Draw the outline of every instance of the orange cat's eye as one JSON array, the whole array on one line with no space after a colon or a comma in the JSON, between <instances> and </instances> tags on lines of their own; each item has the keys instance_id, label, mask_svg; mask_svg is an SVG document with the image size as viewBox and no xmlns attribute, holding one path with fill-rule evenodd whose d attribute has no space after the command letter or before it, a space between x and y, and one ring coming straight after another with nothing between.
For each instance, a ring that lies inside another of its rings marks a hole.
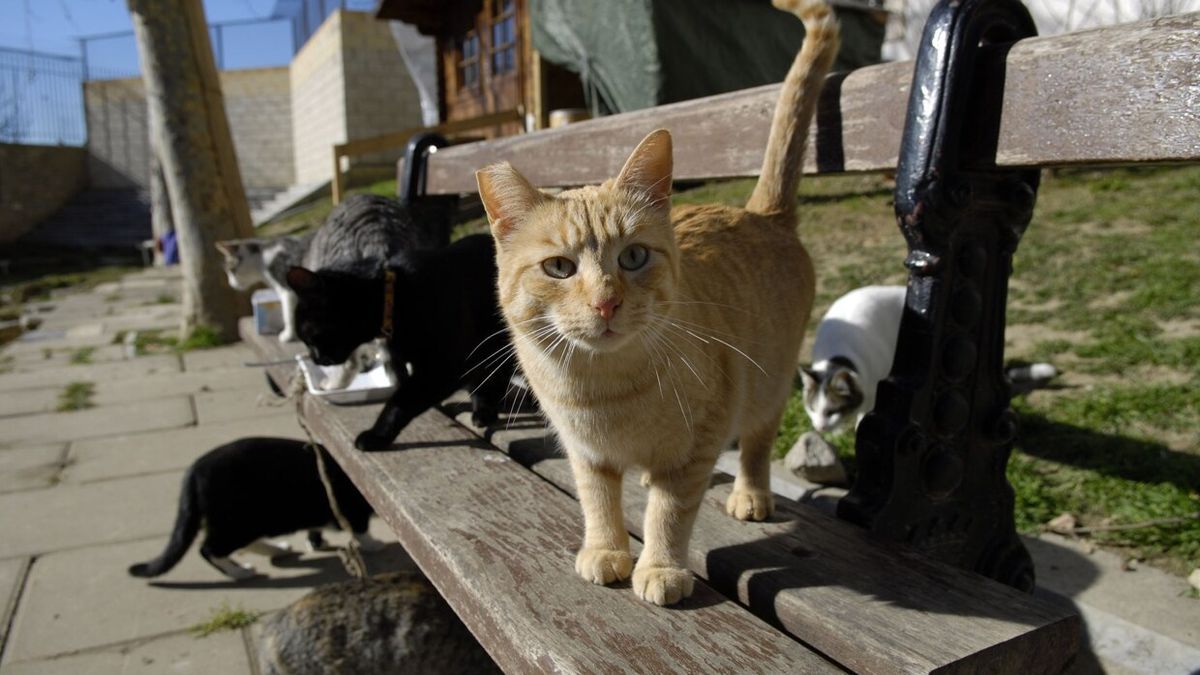
<instances>
[{"instance_id":1,"label":"orange cat's eye","mask_svg":"<svg viewBox=\"0 0 1200 675\"><path fill-rule=\"evenodd\" d=\"M574 275L576 270L576 264L571 260L567 258L559 256L546 259L541 264L544 272L549 276L558 279L565 279Z\"/></svg>"},{"instance_id":2,"label":"orange cat's eye","mask_svg":"<svg viewBox=\"0 0 1200 675\"><path fill-rule=\"evenodd\" d=\"M648 260L649 256L649 251L643 246L639 244L632 244L623 250L618 257L618 262L620 267L628 271L634 271L644 266Z\"/></svg>"}]
</instances>

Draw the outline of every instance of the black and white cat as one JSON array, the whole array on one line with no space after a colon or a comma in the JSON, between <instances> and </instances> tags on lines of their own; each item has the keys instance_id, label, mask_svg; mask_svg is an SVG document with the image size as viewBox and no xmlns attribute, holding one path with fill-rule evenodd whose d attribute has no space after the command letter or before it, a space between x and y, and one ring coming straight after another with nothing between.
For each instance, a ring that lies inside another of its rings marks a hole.
<instances>
[{"instance_id":1,"label":"black and white cat","mask_svg":"<svg viewBox=\"0 0 1200 675\"><path fill-rule=\"evenodd\" d=\"M139 577L157 577L169 571L181 560L203 525L206 536L199 553L213 566L234 581L256 577L255 568L228 557L240 548L270 556L287 555L291 550L264 539L309 529L309 542L315 546L320 540L319 528L337 527L310 445L301 440L249 436L212 449L193 462L184 477L175 525L165 550L155 559L130 566L129 574ZM366 531L373 510L324 447L317 446L324 456L328 476L340 509L363 551L377 550L384 545Z\"/></svg>"},{"instance_id":2,"label":"black and white cat","mask_svg":"<svg viewBox=\"0 0 1200 675\"><path fill-rule=\"evenodd\" d=\"M515 366L505 347L509 341L497 304L495 252L490 235L474 235L462 238L444 249L409 251L393 259L386 272L368 262L354 269L312 271L298 266L288 273L288 283L297 294L296 323L298 337L308 346L314 362L323 365L342 363L359 344L391 331L388 346L396 362L411 366L411 375L386 404L372 428L364 431L355 439L358 449L375 450L387 447L411 420L464 386L472 393L473 422L480 427L494 422Z\"/></svg>"},{"instance_id":3,"label":"black and white cat","mask_svg":"<svg viewBox=\"0 0 1200 675\"><path fill-rule=\"evenodd\" d=\"M813 350L811 367L800 369L805 409L816 432L828 432L843 426L853 418L855 425L874 407L877 384L891 371L907 289L902 286L869 286L853 290L837 299L830 307L818 326ZM1026 366L1007 368L1007 374L1012 381L1023 383L1028 390L1056 376L1058 371L1050 364L1038 363Z\"/></svg>"},{"instance_id":4,"label":"black and white cat","mask_svg":"<svg viewBox=\"0 0 1200 675\"><path fill-rule=\"evenodd\" d=\"M285 236L274 238L257 238L221 241L216 243L217 249L223 254L225 270L231 287L238 290L249 290L260 284L264 284L276 292L281 302L284 327L278 336L281 342L295 341L294 318L295 295L286 284L287 269L302 262L312 239L312 234L300 236Z\"/></svg>"}]
</instances>

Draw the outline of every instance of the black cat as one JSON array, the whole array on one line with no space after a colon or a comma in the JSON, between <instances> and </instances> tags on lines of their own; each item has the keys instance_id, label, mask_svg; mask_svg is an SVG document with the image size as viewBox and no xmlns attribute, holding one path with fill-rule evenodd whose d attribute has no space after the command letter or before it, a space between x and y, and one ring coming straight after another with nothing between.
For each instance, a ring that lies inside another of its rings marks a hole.
<instances>
[{"instance_id":1,"label":"black cat","mask_svg":"<svg viewBox=\"0 0 1200 675\"><path fill-rule=\"evenodd\" d=\"M253 437L236 440L205 453L192 464L184 477L175 526L165 550L155 559L129 567L131 576L154 577L166 573L183 558L203 523L206 533L200 554L223 574L238 580L256 576L253 568L227 558L235 550L246 548L269 555L287 554L290 550L258 540L264 537L284 535L307 529L310 543L319 543L319 528L336 525L311 447L304 441L279 438ZM366 533L372 508L324 448L317 446L324 456L327 473L340 509L364 550L378 549L383 544Z\"/></svg>"},{"instance_id":2,"label":"black cat","mask_svg":"<svg viewBox=\"0 0 1200 675\"><path fill-rule=\"evenodd\" d=\"M495 252L490 235L474 235L462 238L443 249L406 252L392 259L388 269L393 277L389 348L396 364L409 363L412 373L386 404L372 428L360 433L354 444L363 451L386 448L412 419L439 403L461 386L472 392L473 423L484 427L494 422L516 362L502 352L509 340L497 303ZM290 269L287 282L298 296L296 315L297 336L309 347L313 360L322 366L343 363L357 346L389 331L384 320L387 276L386 270L363 267L355 271Z\"/></svg>"}]
</instances>

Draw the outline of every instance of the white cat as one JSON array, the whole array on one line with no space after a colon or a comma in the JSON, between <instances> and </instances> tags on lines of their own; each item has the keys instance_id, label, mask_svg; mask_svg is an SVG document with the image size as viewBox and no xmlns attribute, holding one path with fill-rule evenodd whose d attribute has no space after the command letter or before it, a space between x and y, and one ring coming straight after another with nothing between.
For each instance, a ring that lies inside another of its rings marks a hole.
<instances>
[{"instance_id":1,"label":"white cat","mask_svg":"<svg viewBox=\"0 0 1200 675\"><path fill-rule=\"evenodd\" d=\"M811 368L801 368L805 409L816 432L828 432L843 426L853 417L857 424L874 406L877 385L891 370L907 288L900 286L868 286L851 291L833 303L818 326L813 351ZM1059 373L1050 363L1007 368L1007 374L1012 381L1021 383L1019 390L1026 391L1041 385Z\"/></svg>"}]
</instances>

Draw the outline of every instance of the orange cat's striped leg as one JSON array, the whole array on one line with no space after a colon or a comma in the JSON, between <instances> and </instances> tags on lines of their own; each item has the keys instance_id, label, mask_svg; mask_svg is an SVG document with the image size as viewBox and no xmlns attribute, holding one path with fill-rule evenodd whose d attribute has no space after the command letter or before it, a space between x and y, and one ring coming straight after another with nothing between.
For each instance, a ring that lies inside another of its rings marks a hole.
<instances>
[{"instance_id":1,"label":"orange cat's striped leg","mask_svg":"<svg viewBox=\"0 0 1200 675\"><path fill-rule=\"evenodd\" d=\"M693 588L693 576L687 565L687 552L693 525L703 497L710 483L714 459L694 461L682 467L669 471L652 471L649 475L649 492L644 527L644 547L633 573L633 587L638 596L657 605L671 605L691 595Z\"/></svg>"},{"instance_id":2,"label":"orange cat's striped leg","mask_svg":"<svg viewBox=\"0 0 1200 675\"><path fill-rule=\"evenodd\" d=\"M625 528L621 503L622 472L609 467L593 463L572 453L568 452L583 512L585 528L584 542L576 557L576 572L585 579L597 584L607 584L628 578L632 568L628 534Z\"/></svg>"},{"instance_id":3,"label":"orange cat's striped leg","mask_svg":"<svg viewBox=\"0 0 1200 675\"><path fill-rule=\"evenodd\" d=\"M778 429L780 416L776 416L773 422L751 432L743 434L740 440L740 465L738 474L735 479L733 489L726 503L726 509L728 514L740 520L762 521L774 513L774 501L770 486L770 454Z\"/></svg>"}]
</instances>

